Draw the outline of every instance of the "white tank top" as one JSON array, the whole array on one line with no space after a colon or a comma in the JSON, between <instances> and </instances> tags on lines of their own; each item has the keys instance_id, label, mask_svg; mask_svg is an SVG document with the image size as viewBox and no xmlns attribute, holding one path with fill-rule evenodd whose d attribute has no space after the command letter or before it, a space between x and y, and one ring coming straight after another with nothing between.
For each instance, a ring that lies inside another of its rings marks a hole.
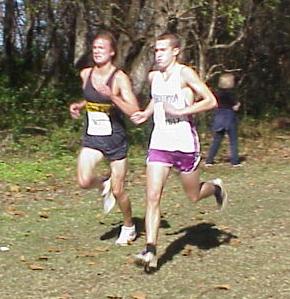
<instances>
[{"instance_id":1,"label":"white tank top","mask_svg":"<svg viewBox=\"0 0 290 299\"><path fill-rule=\"evenodd\" d=\"M171 104L176 108L184 108L187 104L186 99L182 91L181 84L181 69L185 66L180 64L176 63L170 76L166 81L161 72L156 70L153 74L153 78L151 88L151 95L154 102L154 111L153 115L154 123L154 127L151 135L151 139L149 148L154 149L170 151L179 151L187 153L200 152L200 147L198 135L193 121L192 116L174 116L166 114L163 108L163 103L167 102Z\"/></svg>"}]
</instances>

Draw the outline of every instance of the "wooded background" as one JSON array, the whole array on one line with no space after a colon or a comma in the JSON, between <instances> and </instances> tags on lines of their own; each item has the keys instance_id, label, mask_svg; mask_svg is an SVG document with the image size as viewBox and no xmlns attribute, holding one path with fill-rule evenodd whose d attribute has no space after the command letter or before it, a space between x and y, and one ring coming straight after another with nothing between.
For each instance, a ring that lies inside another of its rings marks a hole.
<instances>
[{"instance_id":1,"label":"wooded background","mask_svg":"<svg viewBox=\"0 0 290 299\"><path fill-rule=\"evenodd\" d=\"M30 125L38 125L44 127L55 125L60 126L69 118L67 108L70 102L80 99L81 95L79 76L79 69L91 63L90 54L92 38L99 29L111 29L117 38L119 51L116 63L126 71L132 80L135 92L142 103L148 98L147 74L153 63L153 50L154 38L165 31L178 33L182 37L183 47L182 58L183 62L192 66L214 91L218 76L223 71L233 72L237 78L237 94L242 104L241 115L254 118L275 117L289 114L290 108L289 94L290 88L290 0L177 0L173 1L145 0L78 1L74 0L5 0L0 2L0 61L1 65L0 88L0 129Z\"/></svg>"}]
</instances>

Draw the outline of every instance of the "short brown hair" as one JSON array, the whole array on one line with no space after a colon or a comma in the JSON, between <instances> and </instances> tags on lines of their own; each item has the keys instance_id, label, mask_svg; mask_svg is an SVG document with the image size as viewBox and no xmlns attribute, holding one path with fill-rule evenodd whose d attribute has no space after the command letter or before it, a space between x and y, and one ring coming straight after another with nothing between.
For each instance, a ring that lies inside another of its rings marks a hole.
<instances>
[{"instance_id":1,"label":"short brown hair","mask_svg":"<svg viewBox=\"0 0 290 299\"><path fill-rule=\"evenodd\" d=\"M114 53L113 59L115 59L117 55L117 41L115 37L112 32L111 32L107 30L104 30L99 32L94 36L93 41L93 42L97 39L102 38L108 40L110 43L111 47L115 54Z\"/></svg>"},{"instance_id":2,"label":"short brown hair","mask_svg":"<svg viewBox=\"0 0 290 299\"><path fill-rule=\"evenodd\" d=\"M174 48L181 48L181 43L179 37L178 38L177 34L165 32L165 33L162 34L158 36L156 40L158 41L161 40L169 40L170 42L171 47Z\"/></svg>"}]
</instances>

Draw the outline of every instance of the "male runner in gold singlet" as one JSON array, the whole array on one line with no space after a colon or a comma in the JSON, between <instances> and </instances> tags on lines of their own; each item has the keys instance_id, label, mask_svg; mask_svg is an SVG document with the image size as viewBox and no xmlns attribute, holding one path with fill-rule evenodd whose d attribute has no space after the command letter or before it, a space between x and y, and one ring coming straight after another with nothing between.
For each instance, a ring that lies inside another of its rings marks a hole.
<instances>
[{"instance_id":1,"label":"male runner in gold singlet","mask_svg":"<svg viewBox=\"0 0 290 299\"><path fill-rule=\"evenodd\" d=\"M85 100L70 105L70 113L73 118L79 118L81 109L86 109L86 124L82 142L82 147L78 157L77 176L79 186L86 189L96 187L101 190L104 197L104 212L107 213L113 208L116 200L123 214L124 220L124 224L121 229L120 235L116 241L117 245L125 245L136 238L136 232L132 217L131 205L124 187L127 168L127 158L128 144L123 117L123 113L129 116L133 113L139 110L138 103L135 96L132 91L131 83L127 75L113 64L113 59L117 53L116 42L114 36L109 32L105 31L96 35L93 41L92 48L92 54L94 63L93 67L83 69L80 74L82 80L83 96ZM98 177L94 174L96 166L104 158L110 162L110 166L111 174L109 179L105 181Z\"/></svg>"}]
</instances>

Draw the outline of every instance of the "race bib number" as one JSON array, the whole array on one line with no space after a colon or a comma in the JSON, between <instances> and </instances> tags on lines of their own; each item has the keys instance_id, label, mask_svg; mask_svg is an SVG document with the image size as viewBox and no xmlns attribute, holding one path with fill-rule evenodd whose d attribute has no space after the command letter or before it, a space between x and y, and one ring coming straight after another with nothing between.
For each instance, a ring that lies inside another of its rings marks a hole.
<instances>
[{"instance_id":1,"label":"race bib number","mask_svg":"<svg viewBox=\"0 0 290 299\"><path fill-rule=\"evenodd\" d=\"M87 111L88 119L88 123L87 134L95 136L107 136L112 134L112 127L109 115L103 112L96 111L92 112L93 111Z\"/></svg>"},{"instance_id":2,"label":"race bib number","mask_svg":"<svg viewBox=\"0 0 290 299\"><path fill-rule=\"evenodd\" d=\"M155 126L159 128L169 128L173 125L180 123L185 118L182 116L173 116L165 112L163 107L163 103L156 103L154 109L154 118Z\"/></svg>"},{"instance_id":3,"label":"race bib number","mask_svg":"<svg viewBox=\"0 0 290 299\"><path fill-rule=\"evenodd\" d=\"M166 121L165 112L163 108L163 103L161 102L159 102L155 104L154 109L154 122L156 127L163 128L166 126Z\"/></svg>"}]
</instances>

